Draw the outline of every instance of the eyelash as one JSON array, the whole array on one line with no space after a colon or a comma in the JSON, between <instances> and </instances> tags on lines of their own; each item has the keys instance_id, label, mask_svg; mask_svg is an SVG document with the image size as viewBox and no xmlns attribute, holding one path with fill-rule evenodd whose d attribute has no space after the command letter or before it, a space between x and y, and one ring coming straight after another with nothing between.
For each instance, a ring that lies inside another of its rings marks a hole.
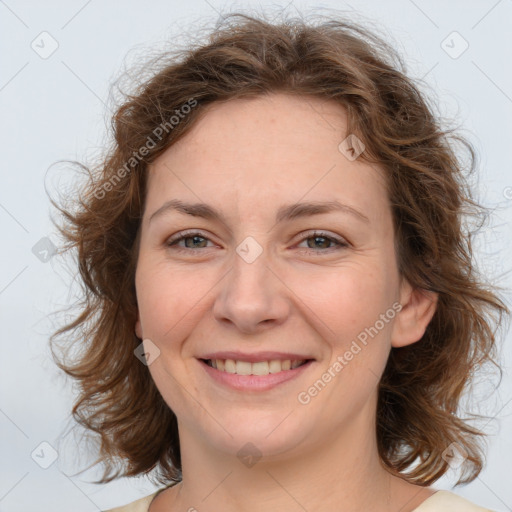
<instances>
[{"instance_id":1,"label":"eyelash","mask_svg":"<svg viewBox=\"0 0 512 512\"><path fill-rule=\"evenodd\" d=\"M319 255L327 253L329 254L334 250L339 250L348 247L349 245L346 241L320 231L313 231L301 238L298 243L300 243L311 238L324 238L329 241L337 244L338 248L329 248L325 250L305 249L306 253L311 254ZM178 247L176 244L188 238L193 238L195 235L206 240L210 240L203 233L195 231L190 231L188 232L182 232L178 237L169 239L166 244L168 246L179 252L187 252L194 251L197 250L192 248ZM202 250L207 248L198 248Z\"/></svg>"}]
</instances>

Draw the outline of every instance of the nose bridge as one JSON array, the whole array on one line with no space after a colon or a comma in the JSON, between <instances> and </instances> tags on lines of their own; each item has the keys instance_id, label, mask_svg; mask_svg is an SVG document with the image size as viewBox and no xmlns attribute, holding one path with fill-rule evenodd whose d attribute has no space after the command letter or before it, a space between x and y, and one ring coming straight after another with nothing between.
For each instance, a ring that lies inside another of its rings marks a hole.
<instances>
[{"instance_id":1,"label":"nose bridge","mask_svg":"<svg viewBox=\"0 0 512 512\"><path fill-rule=\"evenodd\" d=\"M288 302L284 292L286 288L280 282L269 267L273 266L268 252L252 237L248 237L238 245L232 260L232 268L220 283L221 289L215 301L214 310L214 316L220 321L229 321L236 325L241 331L248 332L260 329L262 325L279 324L283 322L288 313Z\"/></svg>"}]
</instances>

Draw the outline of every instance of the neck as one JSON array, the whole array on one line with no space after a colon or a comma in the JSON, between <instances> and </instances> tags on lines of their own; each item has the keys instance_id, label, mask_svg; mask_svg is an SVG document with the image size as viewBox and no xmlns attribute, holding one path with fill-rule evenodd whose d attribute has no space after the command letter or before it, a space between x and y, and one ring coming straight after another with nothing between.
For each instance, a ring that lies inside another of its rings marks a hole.
<instances>
[{"instance_id":1,"label":"neck","mask_svg":"<svg viewBox=\"0 0 512 512\"><path fill-rule=\"evenodd\" d=\"M262 458L252 466L246 465L236 456L220 453L184 427L180 429L183 481L174 490L172 509L207 512L221 510L228 512L243 510L247 512L266 510L348 510L352 511L375 510L396 510L396 504L404 505L409 499L404 493L404 486L412 486L384 470L379 458L374 430L363 426L373 424L366 418L360 418L361 422L356 422L349 428L339 428L345 433L333 432L330 439L323 438L316 442L297 448L295 452Z\"/></svg>"}]
</instances>

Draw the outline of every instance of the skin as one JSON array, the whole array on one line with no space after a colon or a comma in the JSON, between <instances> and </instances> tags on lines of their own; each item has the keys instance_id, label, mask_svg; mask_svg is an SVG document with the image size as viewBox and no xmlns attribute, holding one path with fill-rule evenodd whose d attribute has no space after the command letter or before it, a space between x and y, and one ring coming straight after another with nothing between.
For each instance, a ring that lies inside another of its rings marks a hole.
<instances>
[{"instance_id":1,"label":"skin","mask_svg":"<svg viewBox=\"0 0 512 512\"><path fill-rule=\"evenodd\" d=\"M378 456L375 429L377 387L391 349L419 341L435 310L437 296L413 288L397 274L392 217L382 171L358 158L351 162L337 147L347 137L345 110L332 101L278 94L213 104L188 134L162 154L150 168L136 275L136 287L139 312L135 333L142 339L148 339L161 351L148 368L163 398L178 417L183 469L183 482L159 494L149 511L254 511L338 510L341 502L346 510L412 511L435 490L412 485L386 471ZM195 358L212 350L287 351L311 355L316 361L297 378L264 392L230 390L213 381ZM307 405L298 402L298 394L307 390L349 349L353 340L399 302L403 307ZM300 202L333 200L348 205L367 217L367 221L340 210L276 224L275 213L281 205ZM171 211L149 219L169 199L207 203L223 213L226 223ZM250 264L235 251L246 236L254 237L263 252ZM250 441L263 456L251 468L243 464L236 453ZM167 245L171 236L192 228L200 231L203 238ZM345 241L344 246L311 236L314 229Z\"/></svg>"}]
</instances>

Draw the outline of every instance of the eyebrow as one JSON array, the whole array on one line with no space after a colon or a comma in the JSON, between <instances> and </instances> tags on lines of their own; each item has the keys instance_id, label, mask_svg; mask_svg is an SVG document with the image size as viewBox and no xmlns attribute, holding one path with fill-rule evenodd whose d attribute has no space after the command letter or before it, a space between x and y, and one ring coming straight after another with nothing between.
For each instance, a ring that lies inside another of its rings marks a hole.
<instances>
[{"instance_id":1,"label":"eyebrow","mask_svg":"<svg viewBox=\"0 0 512 512\"><path fill-rule=\"evenodd\" d=\"M350 214L367 223L370 223L369 218L359 211L348 205L335 201L297 203L288 205L284 205L279 208L276 215L275 222L280 223L286 221L290 221L298 218L328 213L335 212L340 212ZM217 220L227 225L226 219L222 213L210 205L203 203L186 203L177 199L173 199L166 202L150 216L149 222L162 215L171 211L176 211L183 214L204 218L210 220Z\"/></svg>"}]
</instances>

